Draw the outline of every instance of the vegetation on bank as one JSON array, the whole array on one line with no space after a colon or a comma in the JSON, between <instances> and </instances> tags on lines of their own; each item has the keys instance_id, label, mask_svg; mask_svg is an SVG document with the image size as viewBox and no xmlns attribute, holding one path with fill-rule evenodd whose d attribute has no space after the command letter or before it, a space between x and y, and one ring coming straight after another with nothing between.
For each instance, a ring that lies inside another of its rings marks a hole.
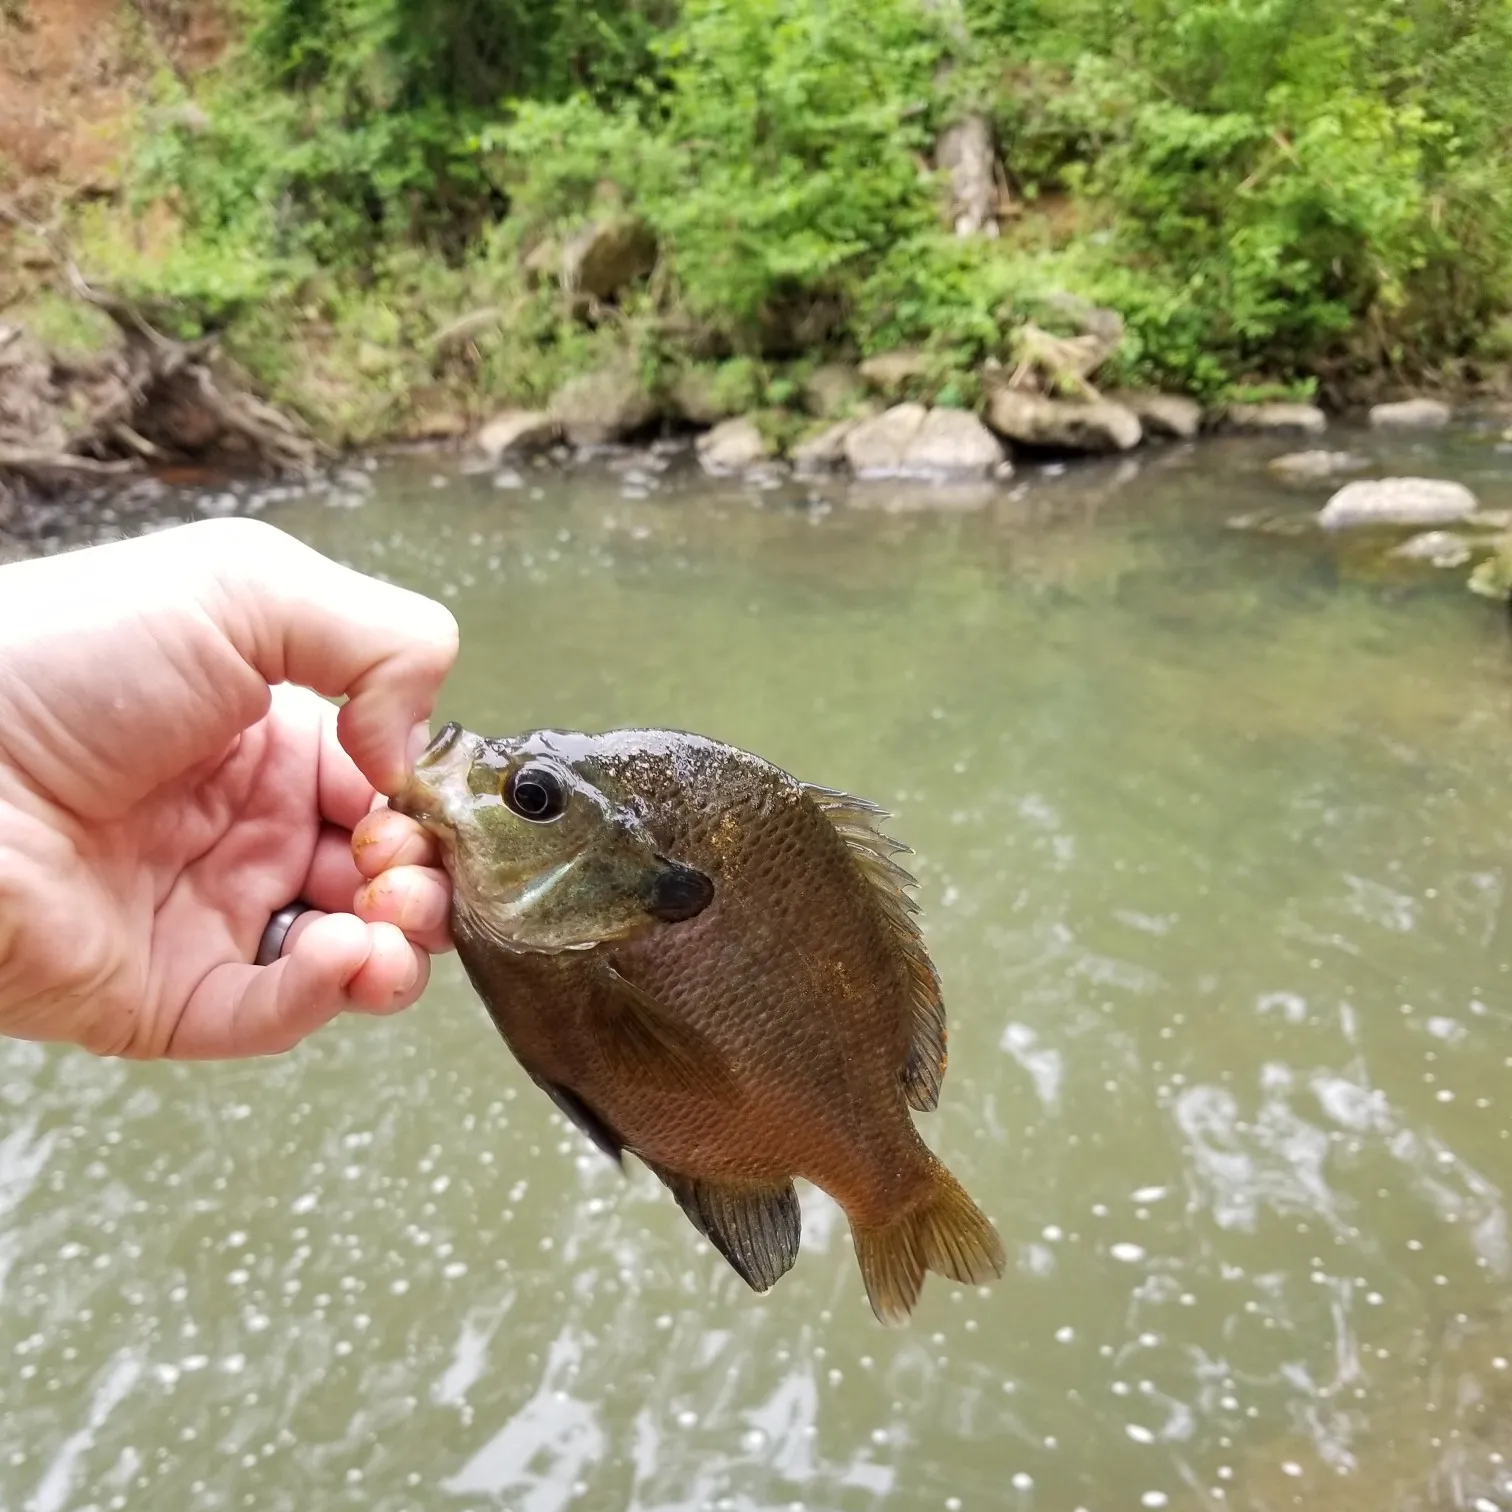
<instances>
[{"instance_id":1,"label":"vegetation on bank","mask_svg":"<svg viewBox=\"0 0 1512 1512\"><path fill-rule=\"evenodd\" d=\"M1411 385L1471 383L1512 358L1512 3L1504 0L650 0L243 0L238 42L215 70L192 78L164 67L151 93L120 198L78 208L72 234L83 264L183 336L210 329L270 393L330 435L358 442L543 398L565 379L626 351L665 390L690 366L755 409L788 403L811 365L907 345L929 354L928 387L945 402L973 403L985 361L1013 362L1015 332L1027 319L1054 330L1062 292L1119 310L1127 335L1104 376L1219 398L1265 389L1345 397L1383 379ZM943 131L967 118L988 123L998 169L995 234L956 235L935 153ZM641 274L602 300L562 286L559 249L586 225L611 219L648 227L656 251Z\"/></svg>"}]
</instances>

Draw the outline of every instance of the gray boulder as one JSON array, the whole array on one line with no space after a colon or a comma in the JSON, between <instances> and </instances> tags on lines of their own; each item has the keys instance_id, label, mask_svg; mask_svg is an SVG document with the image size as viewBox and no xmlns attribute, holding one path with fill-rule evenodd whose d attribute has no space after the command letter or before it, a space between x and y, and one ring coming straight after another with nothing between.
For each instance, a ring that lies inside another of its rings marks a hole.
<instances>
[{"instance_id":1,"label":"gray boulder","mask_svg":"<svg viewBox=\"0 0 1512 1512\"><path fill-rule=\"evenodd\" d=\"M572 238L561 250L560 273L565 288L571 292L599 299L609 298L630 283L650 273L658 259L655 235L637 218L625 216L592 224Z\"/></svg>"},{"instance_id":2,"label":"gray boulder","mask_svg":"<svg viewBox=\"0 0 1512 1512\"><path fill-rule=\"evenodd\" d=\"M1125 406L1106 400L1064 400L1001 387L990 397L987 422L999 435L1022 444L1055 449L1101 453L1128 451L1139 445L1144 431L1137 416Z\"/></svg>"},{"instance_id":3,"label":"gray boulder","mask_svg":"<svg viewBox=\"0 0 1512 1512\"><path fill-rule=\"evenodd\" d=\"M859 422L850 428L843 440L845 457L856 477L897 477L902 475L909 450L922 429L929 412L922 404L904 403L889 409L882 414Z\"/></svg>"},{"instance_id":4,"label":"gray boulder","mask_svg":"<svg viewBox=\"0 0 1512 1512\"><path fill-rule=\"evenodd\" d=\"M830 363L816 368L804 385L804 403L810 413L825 418L844 416L865 397L866 385L857 369L846 364Z\"/></svg>"},{"instance_id":5,"label":"gray boulder","mask_svg":"<svg viewBox=\"0 0 1512 1512\"><path fill-rule=\"evenodd\" d=\"M928 360L924 353L913 349L900 349L866 359L859 366L859 375L870 386L887 397L894 397L902 393L910 384L926 377L929 370Z\"/></svg>"},{"instance_id":6,"label":"gray boulder","mask_svg":"<svg viewBox=\"0 0 1512 1512\"><path fill-rule=\"evenodd\" d=\"M996 436L972 413L956 409L936 408L929 411L906 449L903 471L908 476L948 479L982 479L994 475L1005 462L1004 448Z\"/></svg>"},{"instance_id":7,"label":"gray boulder","mask_svg":"<svg viewBox=\"0 0 1512 1512\"><path fill-rule=\"evenodd\" d=\"M717 385L711 382L707 373L694 370L684 370L678 374L671 387L668 398L672 413L694 426L711 427L730 417L732 408L721 396Z\"/></svg>"},{"instance_id":8,"label":"gray boulder","mask_svg":"<svg viewBox=\"0 0 1512 1512\"><path fill-rule=\"evenodd\" d=\"M659 406L635 368L626 365L604 368L568 381L552 398L551 413L572 445L581 447L604 445L620 440L648 427L658 418Z\"/></svg>"},{"instance_id":9,"label":"gray boulder","mask_svg":"<svg viewBox=\"0 0 1512 1512\"><path fill-rule=\"evenodd\" d=\"M1377 526L1435 526L1462 520L1474 514L1479 504L1472 492L1461 483L1445 480L1414 478L1390 478L1349 483L1333 495L1319 515L1319 524L1326 529Z\"/></svg>"},{"instance_id":10,"label":"gray boulder","mask_svg":"<svg viewBox=\"0 0 1512 1512\"><path fill-rule=\"evenodd\" d=\"M723 421L699 439L696 449L701 466L708 474L721 475L742 472L766 460L772 452L759 428L752 419L741 417Z\"/></svg>"},{"instance_id":11,"label":"gray boulder","mask_svg":"<svg viewBox=\"0 0 1512 1512\"><path fill-rule=\"evenodd\" d=\"M1129 410L1138 418L1145 433L1149 435L1159 435L1181 440L1194 439L1200 431L1203 418L1203 408L1198 402L1184 396L1163 394L1156 392L1120 392L1105 394L1106 399Z\"/></svg>"},{"instance_id":12,"label":"gray boulder","mask_svg":"<svg viewBox=\"0 0 1512 1512\"><path fill-rule=\"evenodd\" d=\"M1369 412L1369 423L1374 429L1413 430L1442 429L1450 423L1452 411L1449 405L1441 401L1427 398L1417 398L1403 401L1374 405Z\"/></svg>"},{"instance_id":13,"label":"gray boulder","mask_svg":"<svg viewBox=\"0 0 1512 1512\"><path fill-rule=\"evenodd\" d=\"M802 476L811 476L836 471L846 463L846 440L859 422L851 420L843 420L829 426L795 446L790 455L795 471Z\"/></svg>"},{"instance_id":14,"label":"gray boulder","mask_svg":"<svg viewBox=\"0 0 1512 1512\"><path fill-rule=\"evenodd\" d=\"M495 464L510 456L528 455L545 450L555 443L560 434L559 422L549 414L538 411L512 410L501 413L481 428L476 439L476 446Z\"/></svg>"}]
</instances>

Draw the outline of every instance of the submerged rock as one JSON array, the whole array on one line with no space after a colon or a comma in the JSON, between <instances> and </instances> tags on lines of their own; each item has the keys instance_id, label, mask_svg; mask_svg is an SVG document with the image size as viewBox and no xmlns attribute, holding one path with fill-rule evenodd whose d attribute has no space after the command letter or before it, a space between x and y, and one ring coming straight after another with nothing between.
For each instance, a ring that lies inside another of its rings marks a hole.
<instances>
[{"instance_id":1,"label":"submerged rock","mask_svg":"<svg viewBox=\"0 0 1512 1512\"><path fill-rule=\"evenodd\" d=\"M1369 465L1367 459L1348 452L1319 449L1285 454L1270 461L1266 469L1276 476L1288 480L1305 480L1322 479L1362 470Z\"/></svg>"},{"instance_id":2,"label":"submerged rock","mask_svg":"<svg viewBox=\"0 0 1512 1512\"><path fill-rule=\"evenodd\" d=\"M836 471L846 463L846 440L859 422L852 420L843 420L829 426L796 445L790 454L796 472L802 476L811 476Z\"/></svg>"},{"instance_id":3,"label":"submerged rock","mask_svg":"<svg viewBox=\"0 0 1512 1512\"><path fill-rule=\"evenodd\" d=\"M476 446L495 464L510 456L528 455L548 449L559 437L560 425L550 414L540 411L514 410L503 412L485 425L476 437Z\"/></svg>"},{"instance_id":4,"label":"submerged rock","mask_svg":"<svg viewBox=\"0 0 1512 1512\"><path fill-rule=\"evenodd\" d=\"M930 364L924 353L913 349L900 349L866 359L859 366L859 375L869 385L888 398L900 395L910 384L927 376Z\"/></svg>"},{"instance_id":5,"label":"submerged rock","mask_svg":"<svg viewBox=\"0 0 1512 1512\"><path fill-rule=\"evenodd\" d=\"M699 439L696 449L700 463L705 471L715 475L725 475L744 471L768 459L772 451L756 423L747 417L724 420Z\"/></svg>"},{"instance_id":6,"label":"submerged rock","mask_svg":"<svg viewBox=\"0 0 1512 1512\"><path fill-rule=\"evenodd\" d=\"M1442 429L1450 423L1452 411L1449 405L1441 401L1427 398L1416 398L1409 400L1375 405L1369 412L1369 423L1375 429Z\"/></svg>"},{"instance_id":7,"label":"submerged rock","mask_svg":"<svg viewBox=\"0 0 1512 1512\"><path fill-rule=\"evenodd\" d=\"M1144 433L1139 419L1128 407L1106 400L1085 401L1056 399L1001 387L990 398L987 421L998 434L1022 444L1046 448L1101 453L1131 450L1139 444Z\"/></svg>"},{"instance_id":8,"label":"submerged rock","mask_svg":"<svg viewBox=\"0 0 1512 1512\"><path fill-rule=\"evenodd\" d=\"M1311 403L1279 403L1229 404L1224 413L1224 422L1230 429L1254 433L1302 432L1309 434L1322 434L1327 428L1327 418L1321 409Z\"/></svg>"},{"instance_id":9,"label":"submerged rock","mask_svg":"<svg viewBox=\"0 0 1512 1512\"><path fill-rule=\"evenodd\" d=\"M658 417L659 407L638 372L628 365L601 369L568 381L553 397L550 416L559 423L569 442L578 447L603 445L623 439L651 425Z\"/></svg>"},{"instance_id":10,"label":"submerged rock","mask_svg":"<svg viewBox=\"0 0 1512 1512\"><path fill-rule=\"evenodd\" d=\"M1156 392L1121 391L1107 394L1105 399L1131 411L1140 421L1145 434L1160 435L1182 440L1192 440L1200 431L1203 418L1203 407L1196 401L1184 396L1163 394Z\"/></svg>"},{"instance_id":11,"label":"submerged rock","mask_svg":"<svg viewBox=\"0 0 1512 1512\"><path fill-rule=\"evenodd\" d=\"M1324 529L1376 526L1431 526L1465 519L1476 511L1479 503L1472 492L1459 482L1411 477L1351 482L1334 494L1317 518Z\"/></svg>"},{"instance_id":12,"label":"submerged rock","mask_svg":"<svg viewBox=\"0 0 1512 1512\"><path fill-rule=\"evenodd\" d=\"M1451 569L1463 566L1471 560L1475 549L1471 541L1464 536L1450 531L1434 530L1414 535L1388 553L1391 558L1426 563L1436 568Z\"/></svg>"}]
</instances>

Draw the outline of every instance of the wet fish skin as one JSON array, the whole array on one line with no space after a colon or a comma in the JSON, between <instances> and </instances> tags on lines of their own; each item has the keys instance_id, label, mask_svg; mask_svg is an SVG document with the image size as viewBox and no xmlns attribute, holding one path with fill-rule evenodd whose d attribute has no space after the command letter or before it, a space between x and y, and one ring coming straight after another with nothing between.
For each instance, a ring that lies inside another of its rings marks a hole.
<instances>
[{"instance_id":1,"label":"wet fish skin","mask_svg":"<svg viewBox=\"0 0 1512 1512\"><path fill-rule=\"evenodd\" d=\"M914 1310L927 1269L976 1285L1001 1275L1005 1257L996 1231L918 1135L909 1112L936 1106L947 1055L939 982L914 923L908 875L890 859L901 848L880 834L876 807L833 790L803 784L758 756L681 731L627 730L597 736L545 730L513 740L473 741L470 766L417 772L409 810L438 830L456 885L454 929L463 966L517 1060L568 1116L614 1159L630 1149L661 1178L694 1224L755 1290L767 1290L793 1264L801 1241L796 1176L825 1189L846 1211L872 1309L884 1322L901 1322ZM507 875L518 898L522 846L534 867L560 867L562 850L515 826L473 823L470 809L513 770L560 763L574 778L566 809L585 804L572 844L591 843L595 826L621 826L615 842L597 848L620 859L573 894L586 915L636 923L590 948L542 951L510 939L486 900L492 868ZM691 894L690 872L710 885L675 921L656 918L644 905L646 878L665 862Z\"/></svg>"}]
</instances>

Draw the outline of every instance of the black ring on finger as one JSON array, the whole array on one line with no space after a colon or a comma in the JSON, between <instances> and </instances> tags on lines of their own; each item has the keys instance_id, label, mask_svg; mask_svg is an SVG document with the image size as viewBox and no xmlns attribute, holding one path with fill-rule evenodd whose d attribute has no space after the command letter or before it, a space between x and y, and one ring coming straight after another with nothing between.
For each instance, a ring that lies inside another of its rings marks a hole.
<instances>
[{"instance_id":1,"label":"black ring on finger","mask_svg":"<svg viewBox=\"0 0 1512 1512\"><path fill-rule=\"evenodd\" d=\"M271 965L280 958L290 930L295 922L302 914L312 911L312 905L296 900L273 914L264 930L254 962L258 966Z\"/></svg>"}]
</instances>

